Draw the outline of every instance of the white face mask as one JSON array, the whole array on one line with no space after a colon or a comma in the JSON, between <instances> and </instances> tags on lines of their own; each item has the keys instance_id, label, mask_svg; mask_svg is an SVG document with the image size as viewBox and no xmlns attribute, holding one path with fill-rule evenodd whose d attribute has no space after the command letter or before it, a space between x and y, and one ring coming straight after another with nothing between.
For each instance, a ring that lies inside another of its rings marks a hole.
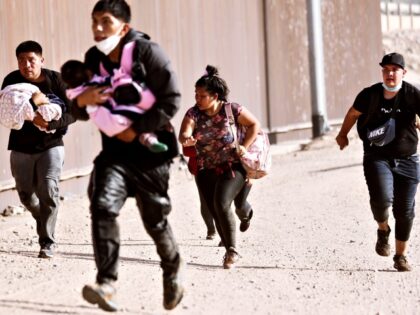
<instances>
[{"instance_id":1,"label":"white face mask","mask_svg":"<svg viewBox=\"0 0 420 315\"><path fill-rule=\"evenodd\" d=\"M391 92L396 92L400 90L402 86L402 80L401 83L394 87L389 87L384 83L382 83L383 88L388 91Z\"/></svg>"},{"instance_id":2,"label":"white face mask","mask_svg":"<svg viewBox=\"0 0 420 315\"><path fill-rule=\"evenodd\" d=\"M106 55L108 55L116 48L119 43L121 39L120 35L119 34L122 29L123 29L124 25L124 23L120 30L119 28L117 33L101 41L96 43L96 45L97 49Z\"/></svg>"}]
</instances>

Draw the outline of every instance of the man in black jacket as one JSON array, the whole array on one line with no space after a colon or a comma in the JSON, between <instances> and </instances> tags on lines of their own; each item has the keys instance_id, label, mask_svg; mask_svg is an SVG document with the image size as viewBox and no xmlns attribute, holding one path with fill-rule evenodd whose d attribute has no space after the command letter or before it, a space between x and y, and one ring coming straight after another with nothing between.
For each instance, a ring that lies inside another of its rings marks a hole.
<instances>
[{"instance_id":1,"label":"man in black jacket","mask_svg":"<svg viewBox=\"0 0 420 315\"><path fill-rule=\"evenodd\" d=\"M150 41L148 36L130 28L129 24L131 16L130 8L124 0L101 0L96 3L92 13L92 29L96 46L91 48L86 54L85 63L92 72L99 75L101 66L111 73L121 65L121 51L126 43L135 41L131 74L135 81L145 83L156 97L156 101L153 107L142 115L136 115L130 128L112 138L102 133L102 150L95 160L88 190L90 201L93 243L97 270L96 285L85 285L82 292L85 300L107 311L117 311L114 283L117 279L120 239L117 219L120 210L128 197L135 197L146 230L156 244L157 252L160 257L163 274L164 297L163 302L165 309L174 309L182 299L184 290L180 278L182 263L178 248L167 217L172 208L168 194L169 168L172 158L177 155L177 142L173 130L169 132L166 127L179 108L180 94L174 73L166 56L158 45ZM110 95L103 93L104 87L91 87L78 96L73 107L76 115L81 119L88 119L84 106L92 104L100 105L105 102ZM167 152L153 153L138 141L138 134L143 132L155 132L160 140L170 148Z\"/></svg>"},{"instance_id":2,"label":"man in black jacket","mask_svg":"<svg viewBox=\"0 0 420 315\"><path fill-rule=\"evenodd\" d=\"M11 152L10 160L11 164L11 171L16 183L16 189L23 205L29 210L36 221L36 227L39 238L40 249L39 258L52 258L54 254L55 240L54 236L59 200L59 190L58 185L64 159L64 151L63 136L67 130L67 126L75 121L72 115L62 108L62 117L58 120L47 122L40 115L36 115L33 121L25 121L21 130L11 130L9 138L8 148ZM43 68L42 46L34 41L24 41L16 49L16 55L18 63L18 69L7 75L3 81L2 88L12 84L21 83L29 83L38 87L43 94L52 94L58 97L68 106L67 100L65 96L65 87L58 72ZM49 133L41 131L38 127L54 132ZM31 103L35 111L36 105L32 98Z\"/></svg>"}]
</instances>

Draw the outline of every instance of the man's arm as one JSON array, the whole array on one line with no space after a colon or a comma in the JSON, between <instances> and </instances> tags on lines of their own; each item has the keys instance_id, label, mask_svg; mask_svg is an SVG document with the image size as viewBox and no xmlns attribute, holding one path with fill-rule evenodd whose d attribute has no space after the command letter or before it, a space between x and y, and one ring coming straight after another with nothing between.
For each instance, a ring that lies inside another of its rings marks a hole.
<instances>
[{"instance_id":1,"label":"man's arm","mask_svg":"<svg viewBox=\"0 0 420 315\"><path fill-rule=\"evenodd\" d=\"M336 138L336 141L340 148L340 150L343 150L349 143L347 135L362 113L357 110L352 106L348 111L345 117L343 122L339 133Z\"/></svg>"},{"instance_id":2,"label":"man's arm","mask_svg":"<svg viewBox=\"0 0 420 315\"><path fill-rule=\"evenodd\" d=\"M69 113L65 112L67 113L63 113L60 119L56 120L51 120L53 121L48 122L48 125L47 130L53 130L63 128L68 126L76 121L76 118L72 115L74 114Z\"/></svg>"},{"instance_id":3,"label":"man's arm","mask_svg":"<svg viewBox=\"0 0 420 315\"><path fill-rule=\"evenodd\" d=\"M131 129L138 133L154 131L161 128L167 124L173 117L179 109L180 97L180 93L177 80L168 58L161 48L153 42L149 42L148 45L144 45L139 51L138 58L144 66L146 73L146 84L155 96L156 101L152 108L144 114L139 116L132 124Z\"/></svg>"},{"instance_id":4,"label":"man's arm","mask_svg":"<svg viewBox=\"0 0 420 315\"><path fill-rule=\"evenodd\" d=\"M1 88L2 89L4 89L6 86L17 83L20 83L16 81L18 80L13 79L14 73L17 71L14 71L10 73L4 78Z\"/></svg>"},{"instance_id":5,"label":"man's arm","mask_svg":"<svg viewBox=\"0 0 420 315\"><path fill-rule=\"evenodd\" d=\"M53 80L52 85L53 83L52 89L53 93L58 97L64 102L64 109L62 115L60 119L48 122L47 130L53 130L57 129L64 128L76 121L76 118L73 116L71 108L72 106L71 101L67 99L65 92L66 87L59 74L55 72L52 72L52 76L51 80Z\"/></svg>"}]
</instances>

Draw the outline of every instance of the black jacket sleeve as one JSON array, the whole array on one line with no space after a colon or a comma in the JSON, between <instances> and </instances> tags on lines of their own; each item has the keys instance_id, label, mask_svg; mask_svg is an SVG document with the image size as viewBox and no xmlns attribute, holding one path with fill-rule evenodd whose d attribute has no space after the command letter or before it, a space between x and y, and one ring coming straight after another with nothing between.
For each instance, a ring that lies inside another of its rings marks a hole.
<instances>
[{"instance_id":1,"label":"black jacket sleeve","mask_svg":"<svg viewBox=\"0 0 420 315\"><path fill-rule=\"evenodd\" d=\"M4 78L1 88L2 89L4 89L6 86L17 83L16 80L12 79L18 74L16 73L18 72L14 71L10 73Z\"/></svg>"},{"instance_id":2,"label":"black jacket sleeve","mask_svg":"<svg viewBox=\"0 0 420 315\"><path fill-rule=\"evenodd\" d=\"M61 77L59 73L51 71L51 77L52 89L55 95L59 97L65 104L65 111L63 111L61 118L57 120L49 121L47 130L52 130L65 128L76 121L75 117L72 114L71 108L72 106L71 102L67 99L65 91L66 87L64 83L61 79Z\"/></svg>"},{"instance_id":3,"label":"black jacket sleeve","mask_svg":"<svg viewBox=\"0 0 420 315\"><path fill-rule=\"evenodd\" d=\"M72 102L71 111L73 117L77 120L87 121L90 118L87 112L86 111L85 107L81 108L77 105L77 100L73 100Z\"/></svg>"},{"instance_id":4,"label":"black jacket sleeve","mask_svg":"<svg viewBox=\"0 0 420 315\"><path fill-rule=\"evenodd\" d=\"M137 48L133 54L133 67L143 65L145 72L145 82L148 87L156 97L156 101L152 108L144 114L135 119L131 127L138 133L155 131L160 129L168 123L171 118L175 115L179 108L180 104L180 93L176 77L168 58L159 45L148 40L142 39L137 42ZM132 73L137 73L134 69Z\"/></svg>"}]
</instances>

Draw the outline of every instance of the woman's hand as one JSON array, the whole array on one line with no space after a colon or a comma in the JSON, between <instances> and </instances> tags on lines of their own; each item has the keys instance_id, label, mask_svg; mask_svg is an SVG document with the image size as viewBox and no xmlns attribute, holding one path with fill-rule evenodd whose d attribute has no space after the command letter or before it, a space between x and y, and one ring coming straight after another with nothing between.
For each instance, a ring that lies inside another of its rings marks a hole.
<instances>
[{"instance_id":1,"label":"woman's hand","mask_svg":"<svg viewBox=\"0 0 420 315\"><path fill-rule=\"evenodd\" d=\"M238 152L239 156L243 156L247 153L247 149L242 145L239 145L239 149Z\"/></svg>"},{"instance_id":2,"label":"woman's hand","mask_svg":"<svg viewBox=\"0 0 420 315\"><path fill-rule=\"evenodd\" d=\"M193 136L192 137L195 126L195 121L190 118L186 116L185 116L182 122L178 139L182 146L186 147L187 146L194 146L197 141Z\"/></svg>"},{"instance_id":3,"label":"woman's hand","mask_svg":"<svg viewBox=\"0 0 420 315\"><path fill-rule=\"evenodd\" d=\"M189 146L194 146L196 144L197 140L192 136L191 136L187 138L183 138L181 142L182 145L186 147Z\"/></svg>"},{"instance_id":4,"label":"woman's hand","mask_svg":"<svg viewBox=\"0 0 420 315\"><path fill-rule=\"evenodd\" d=\"M110 93L104 93L104 91L109 87L94 87L94 86L88 88L76 98L78 107L84 107L88 105L99 105L105 103L111 95Z\"/></svg>"}]
</instances>

